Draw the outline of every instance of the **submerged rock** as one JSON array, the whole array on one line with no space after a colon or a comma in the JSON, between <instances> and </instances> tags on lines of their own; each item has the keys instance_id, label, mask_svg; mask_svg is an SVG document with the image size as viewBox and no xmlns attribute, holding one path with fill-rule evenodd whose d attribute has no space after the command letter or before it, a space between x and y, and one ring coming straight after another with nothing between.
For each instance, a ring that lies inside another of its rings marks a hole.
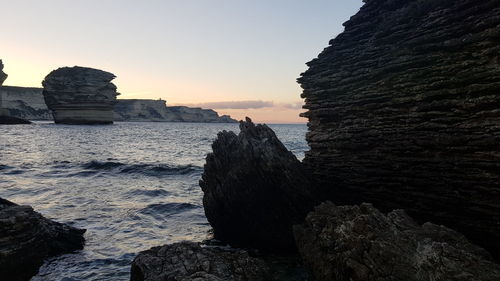
<instances>
[{"instance_id":1,"label":"submerged rock","mask_svg":"<svg viewBox=\"0 0 500 281\"><path fill-rule=\"evenodd\" d=\"M43 263L44 259L57 255L74 251L83 248L84 242L83 234L85 230L74 228L45 218L41 215L33 210L30 206L21 206L4 199L0 198L0 276L2 280L17 281L21 281L28 280L37 273L39 268Z\"/></svg>"},{"instance_id":2,"label":"submerged rock","mask_svg":"<svg viewBox=\"0 0 500 281\"><path fill-rule=\"evenodd\" d=\"M53 71L47 75L42 83L44 88L43 93L46 104L53 114L55 123L72 124L109 124L113 123L113 105L115 104L117 95L116 86L111 81L116 77L111 73L96 69L74 66L76 67L64 67Z\"/></svg>"},{"instance_id":3,"label":"submerged rock","mask_svg":"<svg viewBox=\"0 0 500 281\"><path fill-rule=\"evenodd\" d=\"M203 202L206 216L214 231L215 238L236 247L250 247L270 251L295 251L295 245L292 233L292 225L302 222L308 211L312 210L315 203L312 186L301 164L297 159L279 140L271 129L265 125L254 125L248 117L246 122L240 121L240 134L224 131L219 133L217 138L212 145L213 152L207 155L204 171L200 185L204 193Z\"/></svg>"},{"instance_id":4,"label":"submerged rock","mask_svg":"<svg viewBox=\"0 0 500 281\"><path fill-rule=\"evenodd\" d=\"M306 137L312 150L306 153L304 163L325 188L324 195L339 205L369 202L384 211L402 208L420 222L430 221L451 227L500 257L500 97L500 4L498 0L370 0L344 25L345 29L317 58L308 63L309 67L299 80L308 111L303 115L309 118L309 132Z\"/></svg>"},{"instance_id":5,"label":"submerged rock","mask_svg":"<svg viewBox=\"0 0 500 281\"><path fill-rule=\"evenodd\" d=\"M271 280L271 274L265 262L260 259L251 257L246 251L226 248L212 247L202 247L199 243L189 242L182 242L153 248L140 253L134 260L132 264L131 275L131 281L230 281L258 281Z\"/></svg>"},{"instance_id":6,"label":"submerged rock","mask_svg":"<svg viewBox=\"0 0 500 281\"><path fill-rule=\"evenodd\" d=\"M396 210L384 215L370 204L363 204L359 206L336 206L332 203L323 203L307 216L305 224L294 227L298 247L304 261L311 270L317 281L337 280L342 281L363 281L367 280L380 281L398 280L417 281L452 280L460 281L481 280L495 281L500 277L500 266L494 263L490 255L483 249L468 242L464 236L448 228L429 223L418 225L403 210Z\"/></svg>"}]
</instances>

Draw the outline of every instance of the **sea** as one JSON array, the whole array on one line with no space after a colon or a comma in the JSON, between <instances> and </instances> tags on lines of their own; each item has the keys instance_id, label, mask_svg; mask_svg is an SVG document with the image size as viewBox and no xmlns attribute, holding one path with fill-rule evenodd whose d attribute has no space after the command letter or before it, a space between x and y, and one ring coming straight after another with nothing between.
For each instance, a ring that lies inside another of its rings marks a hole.
<instances>
[{"instance_id":1,"label":"sea","mask_svg":"<svg viewBox=\"0 0 500 281\"><path fill-rule=\"evenodd\" d=\"M211 152L211 145L218 132L225 130L239 132L238 124L138 122L120 122L113 125L93 126L57 125L51 122L36 122L31 125L18 125L0 126L0 197L22 205L29 205L48 218L87 230L85 234L86 243L83 250L49 259L31 281L130 280L130 263L139 252L153 247L185 240L202 241L211 238L211 228L206 219L202 204L203 193L198 185L207 153ZM269 124L284 144L301 160L304 156L304 152L309 149L305 140L306 124Z\"/></svg>"}]
</instances>

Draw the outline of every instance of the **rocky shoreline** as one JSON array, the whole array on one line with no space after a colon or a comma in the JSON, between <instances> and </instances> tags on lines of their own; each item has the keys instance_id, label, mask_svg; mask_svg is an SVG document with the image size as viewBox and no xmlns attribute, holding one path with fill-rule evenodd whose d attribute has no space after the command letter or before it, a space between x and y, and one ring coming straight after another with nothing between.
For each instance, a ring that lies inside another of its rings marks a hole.
<instances>
[{"instance_id":1,"label":"rocky shoreline","mask_svg":"<svg viewBox=\"0 0 500 281\"><path fill-rule=\"evenodd\" d=\"M186 242L157 247L138 253L131 266L131 281L187 280L270 280L409 281L466 280L494 281L499 279L500 221L500 97L498 93L500 82L500 4L495 0L478 2L473 0L441 1L365 0L365 6L345 24L346 29L316 59L308 63L309 69L298 79L302 87L309 129L307 140L311 148L302 163L284 146L268 126L255 124L248 118L240 123L240 133L221 131L212 145L213 153L207 155L200 187L204 193L203 207L216 239L225 246ZM0 204L0 268L14 270L14 278L26 278L11 261L19 261L3 256L9 247L26 244L15 240L17 236L40 238L41 244L11 251L12 256L33 253L32 248L47 249L41 253L55 254L80 248L83 244L82 231L46 220L31 209L2 200ZM288 256L303 261L300 266L277 265L272 262ZM30 274L48 254L29 258L37 261ZM276 276L275 271L284 271L284 275ZM23 223L33 217L34 223Z\"/></svg>"}]
</instances>

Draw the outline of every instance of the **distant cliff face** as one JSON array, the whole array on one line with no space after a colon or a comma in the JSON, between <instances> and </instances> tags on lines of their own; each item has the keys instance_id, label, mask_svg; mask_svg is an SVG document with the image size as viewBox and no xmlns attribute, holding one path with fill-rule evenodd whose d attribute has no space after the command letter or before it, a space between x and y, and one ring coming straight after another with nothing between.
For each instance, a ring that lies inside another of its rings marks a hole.
<instances>
[{"instance_id":1,"label":"distant cliff face","mask_svg":"<svg viewBox=\"0 0 500 281\"><path fill-rule=\"evenodd\" d=\"M30 120L52 120L52 115L46 105L43 97L41 88L30 88L22 87L4 86L0 88L0 95L2 102L2 107L9 113L7 115Z\"/></svg>"},{"instance_id":2,"label":"distant cliff face","mask_svg":"<svg viewBox=\"0 0 500 281\"><path fill-rule=\"evenodd\" d=\"M308 111L303 115L309 118L309 131L307 139L311 149L306 155L304 162L319 179L332 200L341 203L371 202L385 210L400 208L407 209L411 215L421 220L430 220L459 230L479 244L497 253L500 251L500 16L500 2L496 0L366 0L360 12L345 23L345 29L317 58L308 63L309 69L299 78Z\"/></svg>"},{"instance_id":3,"label":"distant cliff face","mask_svg":"<svg viewBox=\"0 0 500 281\"><path fill-rule=\"evenodd\" d=\"M165 100L128 99L120 99L116 104L114 110L115 121L147 121L180 122L196 122L219 123L232 123L238 122L226 115L220 116L213 110L209 109L193 108L181 106L173 106L167 107Z\"/></svg>"}]
</instances>

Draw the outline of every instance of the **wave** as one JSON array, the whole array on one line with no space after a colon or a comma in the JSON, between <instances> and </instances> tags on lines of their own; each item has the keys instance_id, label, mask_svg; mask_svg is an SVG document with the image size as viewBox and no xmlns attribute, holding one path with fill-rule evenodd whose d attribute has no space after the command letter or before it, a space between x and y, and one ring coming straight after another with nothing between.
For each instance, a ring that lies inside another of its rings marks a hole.
<instances>
[{"instance_id":1,"label":"wave","mask_svg":"<svg viewBox=\"0 0 500 281\"><path fill-rule=\"evenodd\" d=\"M187 203L164 203L162 204L151 204L144 208L139 211L139 213L156 216L154 215L169 215L176 214L195 209L201 208L201 207L193 204Z\"/></svg>"},{"instance_id":2,"label":"wave","mask_svg":"<svg viewBox=\"0 0 500 281\"><path fill-rule=\"evenodd\" d=\"M202 172L203 168L195 165L179 165L157 164L128 164L119 162L107 161L98 161L94 160L78 165L84 170L72 175L76 176L90 176L101 173L122 174L139 174L158 177L174 175L184 175L198 173ZM70 168L70 163L55 163L54 168Z\"/></svg>"}]
</instances>

